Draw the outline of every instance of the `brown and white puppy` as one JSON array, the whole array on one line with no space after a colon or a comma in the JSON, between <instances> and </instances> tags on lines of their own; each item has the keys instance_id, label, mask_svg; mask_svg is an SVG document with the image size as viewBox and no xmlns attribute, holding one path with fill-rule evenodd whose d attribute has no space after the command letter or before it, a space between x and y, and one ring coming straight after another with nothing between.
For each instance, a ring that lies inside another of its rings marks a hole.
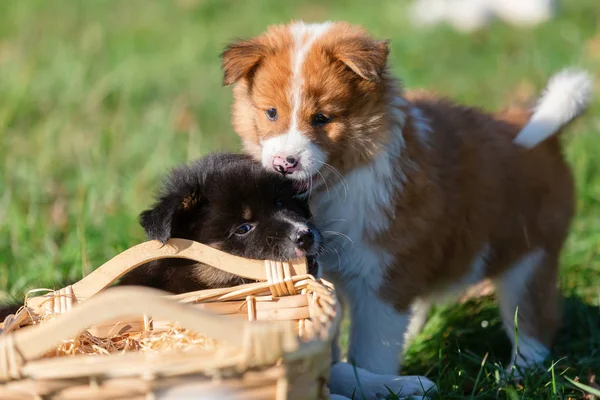
<instances>
[{"instance_id":1,"label":"brown and white puppy","mask_svg":"<svg viewBox=\"0 0 600 400\"><path fill-rule=\"evenodd\" d=\"M254 39L232 43L222 54L225 85L234 84L233 126L244 142L245 150L269 169L274 169L310 190L310 202L316 225L326 237L326 247L336 249L319 257L324 276L333 281L348 303L351 319L349 358L359 366L375 372L393 374L399 369L405 333L418 330L430 304L487 277L494 281L506 331L514 341L514 314L518 306L519 345L512 362L520 367L529 367L546 359L560 320L557 285L558 259L574 211L573 182L556 134L585 110L590 101L592 84L586 72L564 71L552 78L534 110L515 108L494 115L422 92L405 93L388 71L388 42L372 39L362 28L342 22L316 24L294 23L274 27Z\"/></svg>"}]
</instances>

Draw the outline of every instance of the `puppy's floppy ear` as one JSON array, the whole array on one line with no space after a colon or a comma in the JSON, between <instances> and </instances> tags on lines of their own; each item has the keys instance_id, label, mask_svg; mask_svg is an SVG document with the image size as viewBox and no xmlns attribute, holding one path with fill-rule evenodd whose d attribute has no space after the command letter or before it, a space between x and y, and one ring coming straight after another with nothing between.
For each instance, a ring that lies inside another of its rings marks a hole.
<instances>
[{"instance_id":1,"label":"puppy's floppy ear","mask_svg":"<svg viewBox=\"0 0 600 400\"><path fill-rule=\"evenodd\" d=\"M333 46L333 56L348 66L351 70L364 79L373 82L379 81L385 69L389 52L389 40L378 41L367 37L352 37L341 40Z\"/></svg>"},{"instance_id":2,"label":"puppy's floppy ear","mask_svg":"<svg viewBox=\"0 0 600 400\"><path fill-rule=\"evenodd\" d=\"M139 221L146 233L149 239L160 240L163 244L168 241L171 236L171 230L174 216L179 206L179 199L174 196L172 197L167 196L162 198L150 209L144 211L140 214Z\"/></svg>"},{"instance_id":3,"label":"puppy's floppy ear","mask_svg":"<svg viewBox=\"0 0 600 400\"><path fill-rule=\"evenodd\" d=\"M146 210L140 214L139 220L149 239L158 240L165 244L172 236L185 234L185 231L181 231L190 219L190 214L198 211L207 202L198 191L193 189L178 191L171 187L171 190L161 196L151 209Z\"/></svg>"},{"instance_id":4,"label":"puppy's floppy ear","mask_svg":"<svg viewBox=\"0 0 600 400\"><path fill-rule=\"evenodd\" d=\"M221 55L222 60L223 78L223 84L226 86L233 84L249 74L252 69L256 67L266 52L264 46L257 38L250 40L239 40L228 45Z\"/></svg>"}]
</instances>

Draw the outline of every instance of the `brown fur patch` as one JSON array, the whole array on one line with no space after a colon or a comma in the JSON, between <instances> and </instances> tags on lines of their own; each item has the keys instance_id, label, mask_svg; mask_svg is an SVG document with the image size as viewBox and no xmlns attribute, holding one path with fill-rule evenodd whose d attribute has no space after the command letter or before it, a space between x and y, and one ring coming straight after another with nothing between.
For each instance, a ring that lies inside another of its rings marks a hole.
<instances>
[{"instance_id":1,"label":"brown fur patch","mask_svg":"<svg viewBox=\"0 0 600 400\"><path fill-rule=\"evenodd\" d=\"M252 218L252 211L250 207L248 206L246 206L243 210L243 217L246 221L250 221Z\"/></svg>"},{"instance_id":2,"label":"brown fur patch","mask_svg":"<svg viewBox=\"0 0 600 400\"><path fill-rule=\"evenodd\" d=\"M198 198L196 194L195 193L191 193L186 196L185 197L181 203L181 208L184 210L189 210L196 206L198 203Z\"/></svg>"},{"instance_id":3,"label":"brown fur patch","mask_svg":"<svg viewBox=\"0 0 600 400\"><path fill-rule=\"evenodd\" d=\"M474 109L455 105L448 101L427 95L407 93L406 98L427 117L431 125L430 146L407 145L407 149L413 149L409 157L421 167L418 171L407 171L409 183L396 199L396 216L389 231L382 234L375 242L396 256L380 295L397 306L398 310L407 310L413 299L435 292L467 275L477 256L488 246L491 250L486 267L486 276L493 279L513 265L517 260L533 250L540 248L546 252L546 260L531 279L537 291L527 290L520 308L523 318L521 329L548 344L558 324L556 280L558 255L565 239L574 210L572 178L568 167L563 159L557 137L553 137L531 150L521 149L511 142L530 117L529 110L509 109L495 117ZM403 132L408 143L414 133L410 118Z\"/></svg>"},{"instance_id":4,"label":"brown fur patch","mask_svg":"<svg viewBox=\"0 0 600 400\"><path fill-rule=\"evenodd\" d=\"M474 108L459 106L430 92L418 91L403 94L397 82L387 71L388 43L372 39L360 28L343 23L334 23L310 48L302 66L302 99L298 121L300 131L328 155L328 163L343 174L372 162L390 142L393 134L401 129L405 145L395 164L398 178L402 180L389 211L389 229L371 238L365 234L365 238L392 255L394 260L380 289L380 297L404 313L413 300L442 290L468 274L472 264L485 248L490 248L485 267L485 275L492 280L529 252L541 248L547 254L519 308L524 319L519 328L548 344L558 324L557 260L574 211L573 182L556 135L530 150L521 149L512 140L530 117L529 109L513 108L491 115ZM293 40L286 25L270 29L255 40L270 44L270 53L263 55L255 72L241 77L234 89L233 126L243 140L247 152L261 159L261 139L287 133L291 117L290 90L292 69L290 53ZM333 118L330 124L315 127L309 122L317 112ZM278 107L279 119L274 123L263 118L266 107ZM431 132L424 132L421 122L411 113L414 107L428 120Z\"/></svg>"}]
</instances>

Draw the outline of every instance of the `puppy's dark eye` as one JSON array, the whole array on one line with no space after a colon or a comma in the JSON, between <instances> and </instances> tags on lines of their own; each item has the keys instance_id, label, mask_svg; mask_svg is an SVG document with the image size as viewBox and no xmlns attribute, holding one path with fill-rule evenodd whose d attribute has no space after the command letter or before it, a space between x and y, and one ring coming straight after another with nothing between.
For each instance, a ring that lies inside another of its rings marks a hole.
<instances>
[{"instance_id":1,"label":"puppy's dark eye","mask_svg":"<svg viewBox=\"0 0 600 400\"><path fill-rule=\"evenodd\" d=\"M330 122L332 118L322 113L318 113L313 116L312 121L312 125L315 126L322 126Z\"/></svg>"},{"instance_id":2,"label":"puppy's dark eye","mask_svg":"<svg viewBox=\"0 0 600 400\"><path fill-rule=\"evenodd\" d=\"M273 121L277 120L278 114L276 108L269 108L271 109L267 109L265 112L269 120Z\"/></svg>"},{"instance_id":3,"label":"puppy's dark eye","mask_svg":"<svg viewBox=\"0 0 600 400\"><path fill-rule=\"evenodd\" d=\"M277 208L281 208L283 206L283 202L279 199L276 199L275 202L275 204Z\"/></svg>"},{"instance_id":4,"label":"puppy's dark eye","mask_svg":"<svg viewBox=\"0 0 600 400\"><path fill-rule=\"evenodd\" d=\"M236 229L235 234L240 236L244 235L248 233L254 228L252 225L248 224L243 224Z\"/></svg>"}]
</instances>

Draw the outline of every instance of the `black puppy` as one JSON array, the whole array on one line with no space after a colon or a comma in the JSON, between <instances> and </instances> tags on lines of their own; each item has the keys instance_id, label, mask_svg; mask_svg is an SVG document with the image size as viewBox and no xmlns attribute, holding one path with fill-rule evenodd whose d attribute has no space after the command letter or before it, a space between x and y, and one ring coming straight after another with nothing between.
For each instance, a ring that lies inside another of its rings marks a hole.
<instances>
[{"instance_id":1,"label":"black puppy","mask_svg":"<svg viewBox=\"0 0 600 400\"><path fill-rule=\"evenodd\" d=\"M191 239L232 254L246 258L282 261L306 256L309 261L309 273L317 275L315 257L322 244L322 237L309 220L311 216L306 200L297 197L292 182L279 174L266 170L247 155L216 153L207 156L190 165L174 169L166 180L163 190L152 208L141 213L140 222L149 238L165 243L171 238ZM136 285L153 287L175 293L232 286L251 281L190 260L180 259L162 259L142 265L124 276L117 285ZM0 321L20 308L20 303L0 305Z\"/></svg>"},{"instance_id":2,"label":"black puppy","mask_svg":"<svg viewBox=\"0 0 600 400\"><path fill-rule=\"evenodd\" d=\"M309 273L317 274L315 258L322 244L321 235L309 220L311 216L306 200L298 197L291 181L267 170L247 155L218 153L209 155L188 166L175 168L167 179L156 205L140 214L140 222L150 239L155 239L165 243L171 238L191 239L231 254L247 258L283 261L306 256L309 261ZM164 259L151 262L137 268L123 277L119 285L143 285L178 293L211 288L229 287L250 281L194 261L182 259Z\"/></svg>"}]
</instances>

